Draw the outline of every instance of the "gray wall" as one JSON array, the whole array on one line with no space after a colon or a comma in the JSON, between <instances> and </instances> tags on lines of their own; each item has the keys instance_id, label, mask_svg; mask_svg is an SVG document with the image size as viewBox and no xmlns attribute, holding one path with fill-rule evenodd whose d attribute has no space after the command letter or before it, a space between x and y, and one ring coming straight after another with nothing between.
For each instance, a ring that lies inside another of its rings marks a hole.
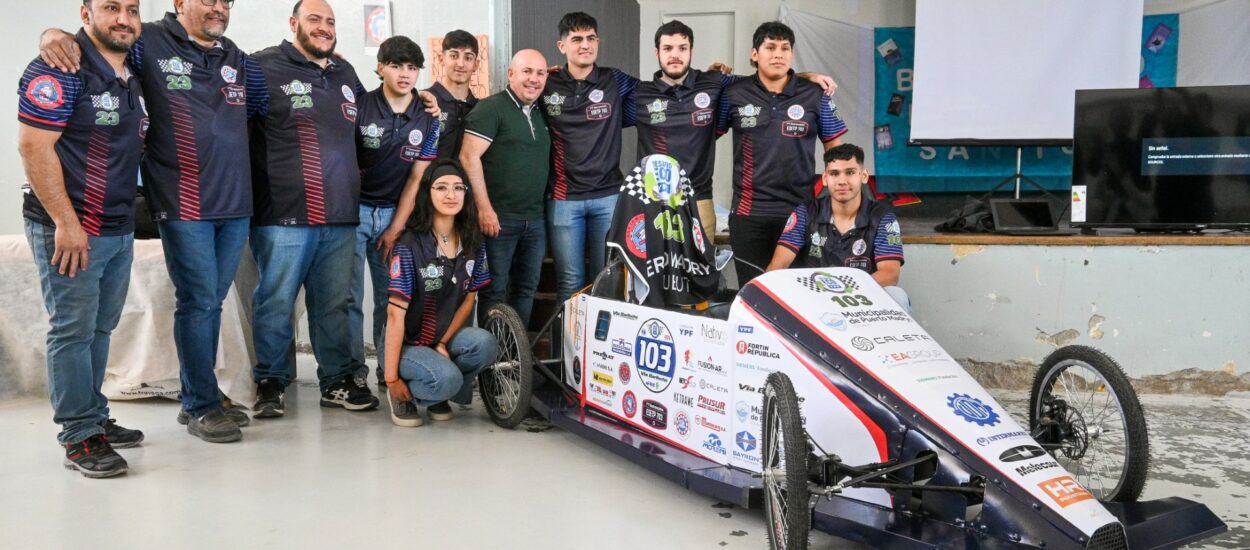
<instances>
[{"instance_id":1,"label":"gray wall","mask_svg":"<svg viewBox=\"0 0 1250 550\"><path fill-rule=\"evenodd\" d=\"M994 246L908 245L901 284L911 295L915 317L954 357L990 361L1029 359L1039 363L1055 347L1044 340L1058 334L1061 341L1098 347L1113 356L1132 377L1166 373L1188 368L1211 370L1233 367L1239 375L1250 366L1250 292L1244 292L1250 273L1245 246Z\"/></svg>"}]
</instances>

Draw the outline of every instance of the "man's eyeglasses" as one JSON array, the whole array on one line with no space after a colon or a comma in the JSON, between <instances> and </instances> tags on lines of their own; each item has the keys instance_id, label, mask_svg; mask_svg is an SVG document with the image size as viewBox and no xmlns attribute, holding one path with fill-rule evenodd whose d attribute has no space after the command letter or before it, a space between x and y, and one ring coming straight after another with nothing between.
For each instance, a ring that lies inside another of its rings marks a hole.
<instances>
[{"instance_id":1,"label":"man's eyeglasses","mask_svg":"<svg viewBox=\"0 0 1250 550\"><path fill-rule=\"evenodd\" d=\"M201 4L207 7L213 7L219 2L227 9L231 9L236 0L200 0Z\"/></svg>"},{"instance_id":2,"label":"man's eyeglasses","mask_svg":"<svg viewBox=\"0 0 1250 550\"><path fill-rule=\"evenodd\" d=\"M438 184L431 187L432 191L445 195L453 193L463 195L469 190L468 186L461 184L452 185L442 184Z\"/></svg>"}]
</instances>

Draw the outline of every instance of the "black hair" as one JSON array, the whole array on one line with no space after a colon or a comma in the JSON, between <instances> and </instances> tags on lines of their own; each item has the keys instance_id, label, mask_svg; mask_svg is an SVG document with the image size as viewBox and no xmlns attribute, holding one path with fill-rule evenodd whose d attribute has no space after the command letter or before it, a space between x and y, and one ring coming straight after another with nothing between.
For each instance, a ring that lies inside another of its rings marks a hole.
<instances>
[{"instance_id":1,"label":"black hair","mask_svg":"<svg viewBox=\"0 0 1250 550\"><path fill-rule=\"evenodd\" d=\"M413 41L407 37L401 35L388 38L380 44L377 55L377 61L382 64L401 64L411 63L423 69L425 59L421 48Z\"/></svg>"},{"instance_id":2,"label":"black hair","mask_svg":"<svg viewBox=\"0 0 1250 550\"><path fill-rule=\"evenodd\" d=\"M297 0L294 5L292 12L292 17L299 18L299 12L303 2L303 0Z\"/></svg>"},{"instance_id":3,"label":"black hair","mask_svg":"<svg viewBox=\"0 0 1250 550\"><path fill-rule=\"evenodd\" d=\"M827 165L835 160L849 160L853 159L862 167L864 164L865 154L862 148L856 145L849 143L843 143L824 152L823 157L824 163Z\"/></svg>"},{"instance_id":4,"label":"black hair","mask_svg":"<svg viewBox=\"0 0 1250 550\"><path fill-rule=\"evenodd\" d=\"M654 40L657 50L660 45L660 40L661 36L678 35L685 36L689 41L692 48L694 44L694 37L693 30L688 26L679 20L672 20L660 26L656 31Z\"/></svg>"},{"instance_id":5,"label":"black hair","mask_svg":"<svg viewBox=\"0 0 1250 550\"><path fill-rule=\"evenodd\" d=\"M449 32L444 36L441 46L443 51L451 49L468 49L477 56L479 53L479 45L477 39L471 34L464 30L457 29Z\"/></svg>"},{"instance_id":6,"label":"black hair","mask_svg":"<svg viewBox=\"0 0 1250 550\"><path fill-rule=\"evenodd\" d=\"M559 34L560 39L564 39L571 32L587 30L593 31L597 33L597 22L595 18L584 12L571 12L564 15L561 19L558 26Z\"/></svg>"},{"instance_id":7,"label":"black hair","mask_svg":"<svg viewBox=\"0 0 1250 550\"><path fill-rule=\"evenodd\" d=\"M449 159L436 159L427 166L418 188L413 211L406 226L407 230L417 235L431 232L435 211L431 190L435 174L450 167L459 176L466 187L470 185L465 172L457 161ZM476 257L479 248L484 240L480 229L474 196L471 188L465 192L461 211L454 218L453 227L460 240L461 248L472 257Z\"/></svg>"},{"instance_id":8,"label":"black hair","mask_svg":"<svg viewBox=\"0 0 1250 550\"><path fill-rule=\"evenodd\" d=\"M778 21L770 21L762 24L754 31L752 42L752 49L757 50L763 43L767 39L782 41L788 41L793 49L796 39L793 30L785 24ZM751 61L752 66L757 66L757 62Z\"/></svg>"}]
</instances>

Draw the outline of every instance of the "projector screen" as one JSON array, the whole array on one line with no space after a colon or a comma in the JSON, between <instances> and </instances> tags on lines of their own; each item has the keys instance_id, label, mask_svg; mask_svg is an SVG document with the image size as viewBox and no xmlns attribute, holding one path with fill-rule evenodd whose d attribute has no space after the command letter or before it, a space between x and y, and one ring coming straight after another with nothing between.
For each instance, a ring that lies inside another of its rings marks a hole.
<instances>
[{"instance_id":1,"label":"projector screen","mask_svg":"<svg viewBox=\"0 0 1250 550\"><path fill-rule=\"evenodd\" d=\"M931 144L949 143L1024 144L1066 142L1072 140L1075 89L1137 88L1141 60L1143 0L916 0L915 59L911 142Z\"/></svg>"}]
</instances>

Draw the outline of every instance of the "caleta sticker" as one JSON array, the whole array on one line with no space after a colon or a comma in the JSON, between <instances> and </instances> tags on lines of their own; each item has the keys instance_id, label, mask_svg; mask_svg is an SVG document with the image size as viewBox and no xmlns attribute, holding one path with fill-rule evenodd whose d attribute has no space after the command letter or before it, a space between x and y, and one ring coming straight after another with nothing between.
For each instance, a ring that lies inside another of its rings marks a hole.
<instances>
[{"instance_id":1,"label":"caleta sticker","mask_svg":"<svg viewBox=\"0 0 1250 550\"><path fill-rule=\"evenodd\" d=\"M345 99L350 102L355 102L356 100L355 94L351 87L345 84L341 87L341 91Z\"/></svg>"},{"instance_id":2,"label":"caleta sticker","mask_svg":"<svg viewBox=\"0 0 1250 550\"><path fill-rule=\"evenodd\" d=\"M635 395L632 391L626 391L622 400L622 409L626 417L632 419L635 415L637 411L637 399Z\"/></svg>"},{"instance_id":3,"label":"caleta sticker","mask_svg":"<svg viewBox=\"0 0 1250 550\"><path fill-rule=\"evenodd\" d=\"M589 100L593 103L598 103L602 101L604 97L604 90L596 89L590 92L588 96Z\"/></svg>"},{"instance_id":4,"label":"caleta sticker","mask_svg":"<svg viewBox=\"0 0 1250 550\"><path fill-rule=\"evenodd\" d=\"M236 69L225 64L221 69L220 73L222 78L225 82L229 84L233 84L237 82L237 77L238 73Z\"/></svg>"},{"instance_id":5,"label":"caleta sticker","mask_svg":"<svg viewBox=\"0 0 1250 550\"><path fill-rule=\"evenodd\" d=\"M805 113L805 109L800 105L791 105L787 110L787 116L792 120L798 120L802 119Z\"/></svg>"},{"instance_id":6,"label":"caleta sticker","mask_svg":"<svg viewBox=\"0 0 1250 550\"><path fill-rule=\"evenodd\" d=\"M64 98L63 89L59 81L53 75L43 75L34 79L28 84L26 92L26 98L36 106L40 108L49 110L58 108L64 104Z\"/></svg>"},{"instance_id":7,"label":"caleta sticker","mask_svg":"<svg viewBox=\"0 0 1250 550\"><path fill-rule=\"evenodd\" d=\"M627 225L627 247L632 254L639 258L645 259L647 255L645 214L638 214L631 219Z\"/></svg>"},{"instance_id":8,"label":"caleta sticker","mask_svg":"<svg viewBox=\"0 0 1250 550\"><path fill-rule=\"evenodd\" d=\"M852 253L855 255L863 255L867 249L867 245L864 239L860 238L855 241L852 246Z\"/></svg>"},{"instance_id":9,"label":"caleta sticker","mask_svg":"<svg viewBox=\"0 0 1250 550\"><path fill-rule=\"evenodd\" d=\"M414 129L409 133L408 138L409 143L414 146L419 146L422 142L424 137L422 132L418 129Z\"/></svg>"},{"instance_id":10,"label":"caleta sticker","mask_svg":"<svg viewBox=\"0 0 1250 550\"><path fill-rule=\"evenodd\" d=\"M705 109L709 107L711 102L710 95L705 92L699 92L694 99L694 103L698 109Z\"/></svg>"}]
</instances>

